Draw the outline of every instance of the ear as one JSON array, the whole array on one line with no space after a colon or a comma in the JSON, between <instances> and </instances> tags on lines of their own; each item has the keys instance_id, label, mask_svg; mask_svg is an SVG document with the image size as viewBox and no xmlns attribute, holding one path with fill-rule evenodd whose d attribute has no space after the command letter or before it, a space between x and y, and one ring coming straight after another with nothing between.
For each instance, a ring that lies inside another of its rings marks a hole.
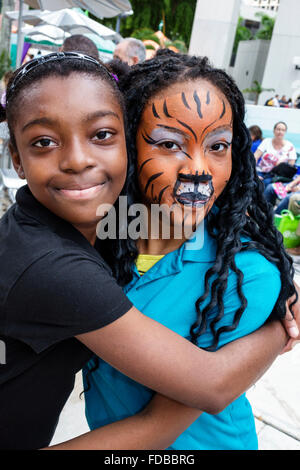
<instances>
[{"instance_id":1,"label":"ear","mask_svg":"<svg viewBox=\"0 0 300 470\"><path fill-rule=\"evenodd\" d=\"M139 60L138 56L134 56L131 58L132 64L130 65L136 65L139 61Z\"/></svg>"},{"instance_id":2,"label":"ear","mask_svg":"<svg viewBox=\"0 0 300 470\"><path fill-rule=\"evenodd\" d=\"M20 179L25 179L25 174L20 158L19 154L16 148L10 143L9 144L9 149L14 167Z\"/></svg>"}]
</instances>

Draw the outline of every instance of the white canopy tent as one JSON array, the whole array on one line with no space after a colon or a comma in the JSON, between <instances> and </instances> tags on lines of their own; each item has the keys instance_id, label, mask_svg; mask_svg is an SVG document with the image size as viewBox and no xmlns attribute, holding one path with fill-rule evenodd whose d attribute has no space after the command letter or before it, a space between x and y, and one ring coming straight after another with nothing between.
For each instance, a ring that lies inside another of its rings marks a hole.
<instances>
[{"instance_id":1,"label":"white canopy tent","mask_svg":"<svg viewBox=\"0 0 300 470\"><path fill-rule=\"evenodd\" d=\"M120 14L131 11L132 9L130 2L127 0L25 0L25 4L26 3L33 8L37 9L48 10L56 11L56 10L69 8L78 7L84 10L87 10L95 16L99 18L114 17Z\"/></svg>"},{"instance_id":2,"label":"white canopy tent","mask_svg":"<svg viewBox=\"0 0 300 470\"><path fill-rule=\"evenodd\" d=\"M23 39L21 29L22 29L23 15L23 5L25 3L34 8L44 10L55 11L68 8L77 7L87 10L97 17L100 18L117 16L125 13L132 14L131 3L127 0L19 0L18 25L18 36L17 59L17 66L20 65L22 50ZM77 34L74 31L73 34Z\"/></svg>"},{"instance_id":3,"label":"white canopy tent","mask_svg":"<svg viewBox=\"0 0 300 470\"><path fill-rule=\"evenodd\" d=\"M106 39L113 39L117 34L115 31L91 19L84 14L75 10L67 9L55 11L48 11L34 10L26 12L22 17L22 21L33 26L38 26L49 25L71 34L78 34L93 33L105 38ZM5 15L14 20L18 18L18 12L7 12Z\"/></svg>"}]
</instances>

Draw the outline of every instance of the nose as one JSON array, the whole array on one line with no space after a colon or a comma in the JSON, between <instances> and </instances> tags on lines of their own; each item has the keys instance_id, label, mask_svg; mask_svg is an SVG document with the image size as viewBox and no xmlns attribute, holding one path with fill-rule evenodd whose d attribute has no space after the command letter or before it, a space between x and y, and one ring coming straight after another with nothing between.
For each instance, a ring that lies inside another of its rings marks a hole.
<instances>
[{"instance_id":1,"label":"nose","mask_svg":"<svg viewBox=\"0 0 300 470\"><path fill-rule=\"evenodd\" d=\"M60 168L63 172L72 173L80 173L86 170L95 166L95 161L91 154L91 151L88 147L78 140L74 140L64 146L60 160Z\"/></svg>"},{"instance_id":2,"label":"nose","mask_svg":"<svg viewBox=\"0 0 300 470\"><path fill-rule=\"evenodd\" d=\"M204 153L205 152L200 149L198 149L193 152L189 153L189 157L191 157L183 161L181 166L180 171L181 174L190 175L199 175L206 174L210 173L207 160Z\"/></svg>"}]
</instances>

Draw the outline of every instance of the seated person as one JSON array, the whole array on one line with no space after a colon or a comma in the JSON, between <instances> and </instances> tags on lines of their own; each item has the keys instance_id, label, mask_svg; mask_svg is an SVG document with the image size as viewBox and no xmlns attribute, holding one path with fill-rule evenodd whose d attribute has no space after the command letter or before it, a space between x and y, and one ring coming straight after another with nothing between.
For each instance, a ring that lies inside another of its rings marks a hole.
<instances>
[{"instance_id":1,"label":"seated person","mask_svg":"<svg viewBox=\"0 0 300 470\"><path fill-rule=\"evenodd\" d=\"M257 171L260 178L263 179L266 188L272 181L273 174L272 173L275 167L281 163L287 163L292 166L294 166L297 156L294 145L290 142L284 139L287 129L287 125L283 122L279 122L274 125L273 133L274 131L274 137L264 139L257 149L254 154L257 164Z\"/></svg>"}]
</instances>

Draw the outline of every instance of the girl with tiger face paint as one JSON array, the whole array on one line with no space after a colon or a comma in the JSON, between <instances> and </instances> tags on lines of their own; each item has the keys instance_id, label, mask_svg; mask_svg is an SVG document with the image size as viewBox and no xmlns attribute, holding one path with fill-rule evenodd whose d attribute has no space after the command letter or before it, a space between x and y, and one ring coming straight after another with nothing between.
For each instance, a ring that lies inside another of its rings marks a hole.
<instances>
[{"instance_id":1,"label":"girl with tiger face paint","mask_svg":"<svg viewBox=\"0 0 300 470\"><path fill-rule=\"evenodd\" d=\"M214 350L241 336L253 337L269 316L281 319L285 313L285 302L295 291L291 261L283 250L281 237L272 224L272 216L263 199L261 184L255 172L255 160L250 152L251 140L244 122L244 99L232 79L223 71L211 67L207 59L163 51L157 57L133 67L128 76L119 82L127 100L129 167L127 183L127 194L130 202L144 202L148 209L154 204L177 209L171 221L174 227L183 223L185 217L192 228L204 219L204 246L198 250L187 250L185 240L163 239L130 240L130 255L126 255L121 243L118 247L119 263L113 266L115 274L128 296L145 314L177 332L202 348ZM195 422L182 433L171 446L171 450L222 449L256 449L257 443L253 414L246 398L243 394L215 416L176 407L169 411L169 428L189 411ZM135 383L102 361L98 364L93 360L86 369L91 389L86 394L86 414L91 429L135 414L145 406L153 396L152 391ZM102 245L107 257L113 241ZM250 369L245 360L240 378ZM226 394L233 385L232 381L229 387L222 387L222 394ZM263 349L255 348L259 356L264 354ZM236 372L236 366L231 362L232 373ZM137 257L137 267L132 265ZM144 257L143 267L139 262Z\"/></svg>"},{"instance_id":2,"label":"girl with tiger face paint","mask_svg":"<svg viewBox=\"0 0 300 470\"><path fill-rule=\"evenodd\" d=\"M174 213L171 223L180 225L184 222L185 226L193 227L205 217L223 190L230 177L231 171L232 114L230 105L223 93L206 80L201 80L177 83L169 87L149 100L145 107L138 127L136 144L137 156L138 180L143 199L148 206L153 203L165 205Z\"/></svg>"}]
</instances>

